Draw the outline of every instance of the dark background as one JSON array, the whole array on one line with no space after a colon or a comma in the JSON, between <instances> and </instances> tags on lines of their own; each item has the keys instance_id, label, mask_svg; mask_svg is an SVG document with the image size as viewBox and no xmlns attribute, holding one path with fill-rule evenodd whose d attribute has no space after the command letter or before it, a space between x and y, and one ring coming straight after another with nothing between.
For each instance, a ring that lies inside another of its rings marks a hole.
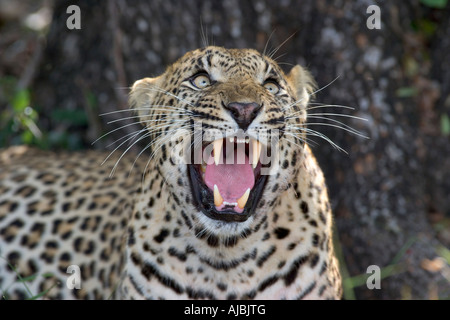
<instances>
[{"instance_id":1,"label":"dark background","mask_svg":"<svg viewBox=\"0 0 450 320\"><path fill-rule=\"evenodd\" d=\"M339 152L325 141L311 137L319 144L312 146L326 177L335 218L346 299L450 299L450 4L445 0L388 1L319 0L299 1L288 0L210 1L187 0L139 1L114 0L106 1L24 1L0 0L0 147L18 144L28 144L47 149L113 149L108 144L136 129L131 126L116 131L92 145L93 141L105 133L129 122L123 121L107 125L108 121L123 117L124 113L102 117L98 114L127 108L128 87L137 79L162 73L164 68L186 52L208 43L227 47L252 48L263 51L267 44L268 52L282 45L274 56L286 72L297 63L308 68L321 88L336 80L316 95L314 103L349 106L355 110L331 107L314 111L362 117L368 121L336 116L332 117L360 131L371 139L365 139L340 129L327 126L311 127L326 135L349 153ZM69 30L65 24L70 15L65 11L70 4L77 4L81 10L81 30ZM381 289L369 290L366 285L368 265L378 265L381 270ZM371 14L365 12L372 4L378 5L381 13L381 30L368 29L365 22Z\"/></svg>"}]
</instances>

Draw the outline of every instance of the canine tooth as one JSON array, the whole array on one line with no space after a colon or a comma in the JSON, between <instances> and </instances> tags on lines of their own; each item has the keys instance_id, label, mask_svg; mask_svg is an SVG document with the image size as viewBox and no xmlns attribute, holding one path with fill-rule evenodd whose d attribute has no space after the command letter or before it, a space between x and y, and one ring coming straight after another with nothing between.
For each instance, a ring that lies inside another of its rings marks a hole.
<instances>
[{"instance_id":1,"label":"canine tooth","mask_svg":"<svg viewBox=\"0 0 450 320\"><path fill-rule=\"evenodd\" d=\"M220 160L221 153L223 144L223 139L218 139L213 142L214 159L215 165L218 165Z\"/></svg>"},{"instance_id":2,"label":"canine tooth","mask_svg":"<svg viewBox=\"0 0 450 320\"><path fill-rule=\"evenodd\" d=\"M244 194L243 193L242 197L237 200L238 207L243 210L248 200L250 191L250 188L248 188Z\"/></svg>"},{"instance_id":3,"label":"canine tooth","mask_svg":"<svg viewBox=\"0 0 450 320\"><path fill-rule=\"evenodd\" d=\"M245 139L245 143L248 144L250 140L249 141L249 137L246 137Z\"/></svg>"},{"instance_id":4,"label":"canine tooth","mask_svg":"<svg viewBox=\"0 0 450 320\"><path fill-rule=\"evenodd\" d=\"M223 200L222 196L221 196L218 188L217 185L214 185L214 203L217 207L223 204L224 201Z\"/></svg>"},{"instance_id":5,"label":"canine tooth","mask_svg":"<svg viewBox=\"0 0 450 320\"><path fill-rule=\"evenodd\" d=\"M257 140L252 140L252 165L253 169L255 169L259 161L262 147L260 142Z\"/></svg>"}]
</instances>

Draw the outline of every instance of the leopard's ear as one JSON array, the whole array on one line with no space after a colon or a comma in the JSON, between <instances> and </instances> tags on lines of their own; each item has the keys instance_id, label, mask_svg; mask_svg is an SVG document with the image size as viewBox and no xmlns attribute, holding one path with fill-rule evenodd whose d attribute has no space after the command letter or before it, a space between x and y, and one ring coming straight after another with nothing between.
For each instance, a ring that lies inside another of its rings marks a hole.
<instances>
[{"instance_id":1,"label":"leopard's ear","mask_svg":"<svg viewBox=\"0 0 450 320\"><path fill-rule=\"evenodd\" d=\"M136 114L142 117L149 115L152 107L157 104L157 98L161 95L162 91L161 87L163 83L164 79L164 75L154 78L144 78L135 82L132 87L131 91L129 95L129 104L130 108L135 110Z\"/></svg>"},{"instance_id":2,"label":"leopard's ear","mask_svg":"<svg viewBox=\"0 0 450 320\"><path fill-rule=\"evenodd\" d=\"M310 98L313 94L316 87L316 83L311 75L306 69L299 65L297 65L292 68L290 72L287 76L288 82L294 91L296 95L296 100L301 100L300 103L306 106L308 103Z\"/></svg>"}]
</instances>

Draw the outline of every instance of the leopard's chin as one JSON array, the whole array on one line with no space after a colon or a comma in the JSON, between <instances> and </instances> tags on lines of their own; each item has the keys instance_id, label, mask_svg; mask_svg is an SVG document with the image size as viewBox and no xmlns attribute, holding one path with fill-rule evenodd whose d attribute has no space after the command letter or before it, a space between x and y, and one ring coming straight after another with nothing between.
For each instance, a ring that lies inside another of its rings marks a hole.
<instances>
[{"instance_id":1,"label":"leopard's chin","mask_svg":"<svg viewBox=\"0 0 450 320\"><path fill-rule=\"evenodd\" d=\"M224 138L220 143L220 151L217 147L217 140L203 145L202 152L206 149L208 145L214 144L214 146L210 161L205 161L201 164L188 164L188 176L195 206L206 216L211 219L227 222L242 222L246 221L254 214L263 193L268 179L268 175L261 174L261 170L264 166L259 160L259 153L258 158L253 158L252 142L235 142L227 143L230 139ZM215 152L220 155L220 161L216 158L212 161ZM232 160L229 164L225 154L228 154L229 158L231 153ZM239 156L243 159L241 162L236 161ZM255 159L255 164L251 163Z\"/></svg>"}]
</instances>

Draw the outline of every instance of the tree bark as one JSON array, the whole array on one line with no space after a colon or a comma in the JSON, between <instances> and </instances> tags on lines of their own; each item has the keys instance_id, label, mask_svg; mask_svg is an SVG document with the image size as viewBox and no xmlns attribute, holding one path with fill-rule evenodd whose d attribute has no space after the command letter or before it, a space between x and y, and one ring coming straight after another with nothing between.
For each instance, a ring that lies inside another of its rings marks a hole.
<instances>
[{"instance_id":1,"label":"tree bark","mask_svg":"<svg viewBox=\"0 0 450 320\"><path fill-rule=\"evenodd\" d=\"M127 89L136 79L161 74L165 67L187 51L209 44L240 48L249 47L268 52L278 49L274 55L283 68L289 71L290 65L301 64L308 68L322 90L316 94L314 102L352 107L356 110L333 107L311 110L310 113L334 113L362 117L369 121L336 116L331 117L360 131L370 138L365 139L338 128L311 124L310 128L325 134L349 153L340 152L321 139L312 148L326 176L346 268L350 276L365 274L369 265L377 265L389 275L381 281L381 290L369 290L365 284L355 288L356 298L398 299L403 298L424 299L449 296L450 284L444 275L450 266L434 271L426 264L442 254L439 248L449 247L448 222L450 215L450 147L448 136L441 128L440 121L450 114L450 40L450 20L448 11L431 9L415 1L403 2L377 1L381 15L381 30L366 28L368 1L288 1L236 1L205 1L195 0L133 1L121 0L94 2L84 0L77 2L81 10L81 30L69 30L66 26L68 1L56 1L44 59L34 86L35 101L48 115L53 108L84 109L89 115L89 128L74 128L51 122L50 117L42 117L42 125L52 127L63 126L62 130L85 132L83 138L87 145L104 132L118 127L107 126L105 122L123 117L121 113L99 118L98 114L127 108ZM415 23L424 19L431 20L437 27L437 31L427 37L414 28ZM136 129L131 126L110 134L96 146L100 148ZM447 222L447 227L437 231L432 222ZM389 272L391 263L398 266L395 272Z\"/></svg>"}]
</instances>

